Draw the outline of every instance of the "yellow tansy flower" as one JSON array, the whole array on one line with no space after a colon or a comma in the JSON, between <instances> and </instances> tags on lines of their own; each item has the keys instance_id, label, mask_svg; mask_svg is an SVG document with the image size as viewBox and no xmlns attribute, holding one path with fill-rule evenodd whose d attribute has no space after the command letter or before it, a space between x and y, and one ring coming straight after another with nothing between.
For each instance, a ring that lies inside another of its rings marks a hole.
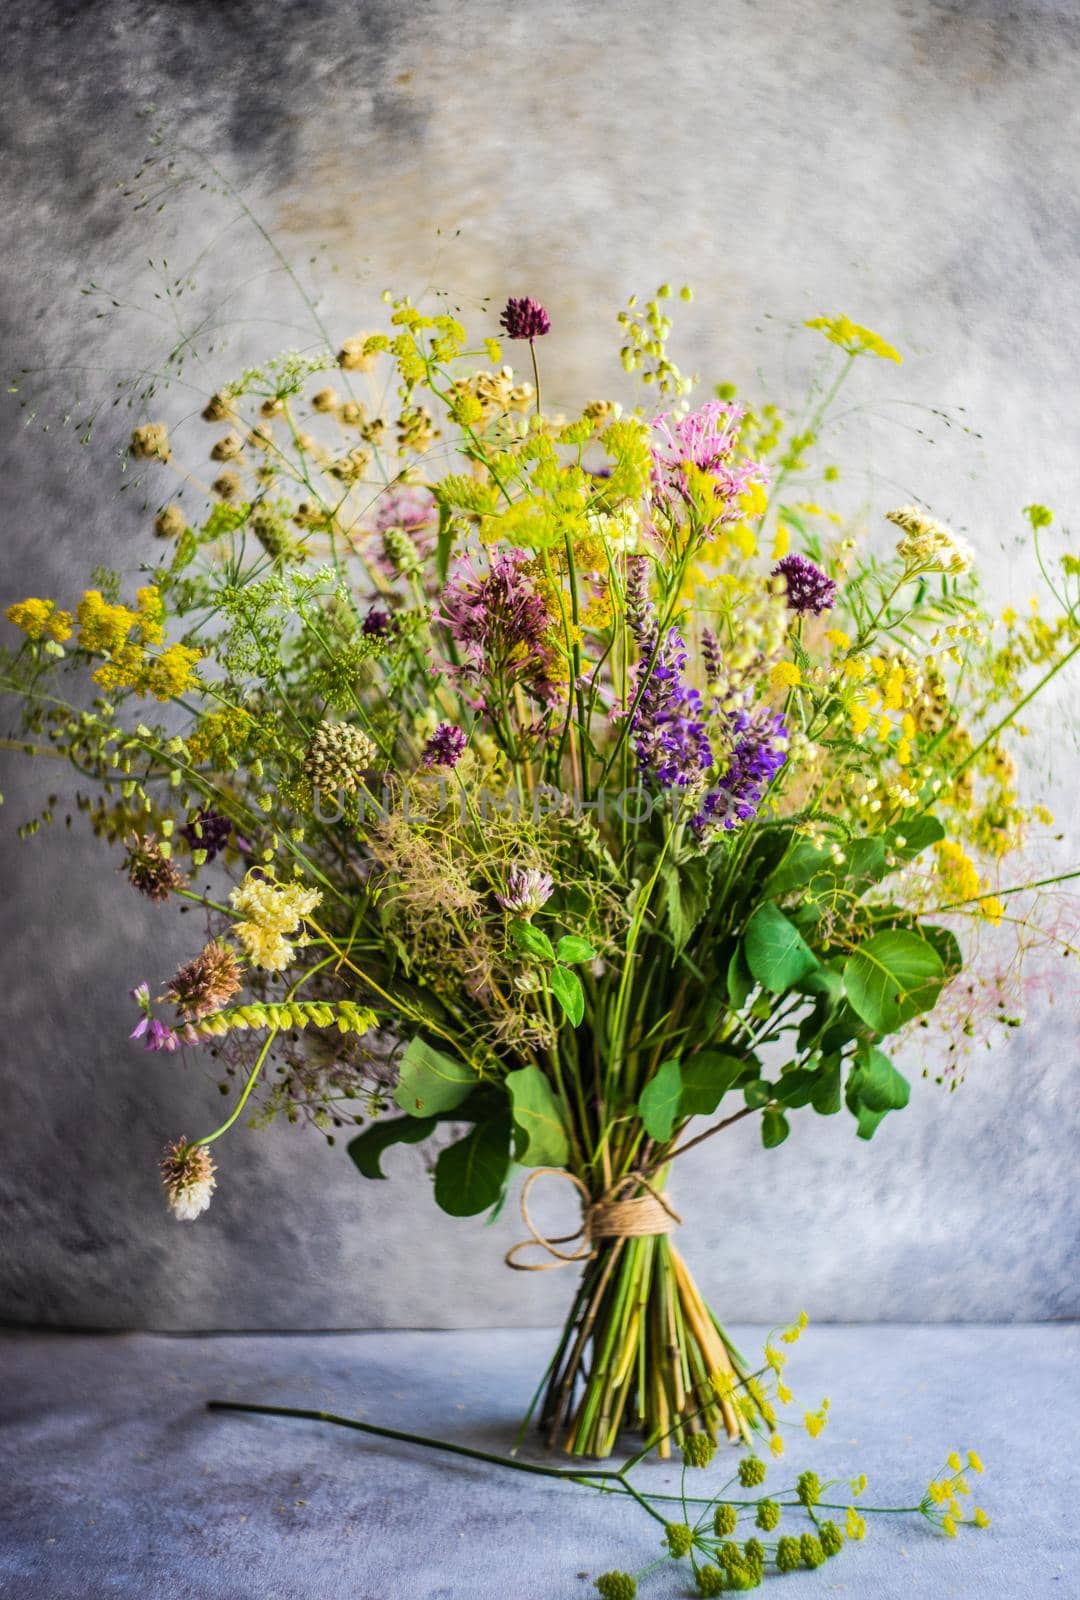
<instances>
[{"instance_id":1,"label":"yellow tansy flower","mask_svg":"<svg viewBox=\"0 0 1080 1600\"><path fill-rule=\"evenodd\" d=\"M769 682L772 689L778 691L799 686L801 682L801 675L799 667L794 662L780 661L773 665L769 673Z\"/></svg>"}]
</instances>

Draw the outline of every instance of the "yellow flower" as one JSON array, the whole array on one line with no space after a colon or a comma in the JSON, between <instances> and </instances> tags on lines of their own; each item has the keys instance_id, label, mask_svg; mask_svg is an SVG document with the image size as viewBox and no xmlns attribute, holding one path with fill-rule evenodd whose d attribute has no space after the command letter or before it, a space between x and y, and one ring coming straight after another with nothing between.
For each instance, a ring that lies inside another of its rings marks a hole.
<instances>
[{"instance_id":1,"label":"yellow flower","mask_svg":"<svg viewBox=\"0 0 1080 1600\"><path fill-rule=\"evenodd\" d=\"M779 691L796 687L801 683L801 675L799 667L794 662L784 661L779 661L770 669L769 676L770 687L775 691Z\"/></svg>"},{"instance_id":2,"label":"yellow flower","mask_svg":"<svg viewBox=\"0 0 1080 1600\"><path fill-rule=\"evenodd\" d=\"M298 925L321 901L321 892L296 884L282 885L250 876L230 893L230 903L244 918L235 925L235 933L253 963L267 971L280 971L289 965L294 955L294 946L285 935L294 935Z\"/></svg>"},{"instance_id":3,"label":"yellow flower","mask_svg":"<svg viewBox=\"0 0 1080 1600\"><path fill-rule=\"evenodd\" d=\"M954 1451L949 1454L947 1458L947 1463L954 1472L961 1472L963 1464L960 1455Z\"/></svg>"},{"instance_id":4,"label":"yellow flower","mask_svg":"<svg viewBox=\"0 0 1080 1600\"><path fill-rule=\"evenodd\" d=\"M156 659L146 661L138 686L141 690L163 702L183 695L195 679L195 665L201 658L202 652L196 649L173 643Z\"/></svg>"},{"instance_id":5,"label":"yellow flower","mask_svg":"<svg viewBox=\"0 0 1080 1600\"><path fill-rule=\"evenodd\" d=\"M979 1474L984 1472L984 1466L979 1456L973 1451L968 1451L968 1465L969 1469Z\"/></svg>"},{"instance_id":6,"label":"yellow flower","mask_svg":"<svg viewBox=\"0 0 1080 1600\"><path fill-rule=\"evenodd\" d=\"M866 663L863 659L856 657L844 661L842 665L842 672L847 679L853 682L861 682L866 674Z\"/></svg>"},{"instance_id":7,"label":"yellow flower","mask_svg":"<svg viewBox=\"0 0 1080 1600\"><path fill-rule=\"evenodd\" d=\"M855 323L845 315L830 317L822 315L807 321L805 325L809 328L822 331L826 338L850 355L869 354L901 364L903 359L899 352L879 335L863 325Z\"/></svg>"},{"instance_id":8,"label":"yellow flower","mask_svg":"<svg viewBox=\"0 0 1080 1600\"><path fill-rule=\"evenodd\" d=\"M825 1427L827 1418L821 1413L805 1413L803 1420L807 1432L811 1439L816 1439Z\"/></svg>"},{"instance_id":9,"label":"yellow flower","mask_svg":"<svg viewBox=\"0 0 1080 1600\"><path fill-rule=\"evenodd\" d=\"M774 1372L779 1373L785 1365L787 1359L786 1355L775 1347L767 1344L764 1350L765 1362Z\"/></svg>"},{"instance_id":10,"label":"yellow flower","mask_svg":"<svg viewBox=\"0 0 1080 1600\"><path fill-rule=\"evenodd\" d=\"M790 545L790 532L786 525L781 523L777 527L771 552L771 560L780 561L788 552Z\"/></svg>"},{"instance_id":11,"label":"yellow flower","mask_svg":"<svg viewBox=\"0 0 1080 1600\"><path fill-rule=\"evenodd\" d=\"M64 642L72 634L72 618L70 613L58 609L52 600L31 597L8 608L5 613L8 620L21 629L31 639L36 641L46 636L58 643Z\"/></svg>"},{"instance_id":12,"label":"yellow flower","mask_svg":"<svg viewBox=\"0 0 1080 1600\"><path fill-rule=\"evenodd\" d=\"M747 517L757 517L763 514L767 507L768 501L767 491L762 483L753 481L739 499L739 505Z\"/></svg>"},{"instance_id":13,"label":"yellow flower","mask_svg":"<svg viewBox=\"0 0 1080 1600\"><path fill-rule=\"evenodd\" d=\"M793 1392L782 1382L778 1382L776 1389L776 1396L779 1402L783 1405L787 1405L791 1403L793 1399Z\"/></svg>"},{"instance_id":14,"label":"yellow flower","mask_svg":"<svg viewBox=\"0 0 1080 1600\"><path fill-rule=\"evenodd\" d=\"M976 1526L982 1529L989 1528L991 1520L982 1508L976 1507L973 1513L973 1520Z\"/></svg>"},{"instance_id":15,"label":"yellow flower","mask_svg":"<svg viewBox=\"0 0 1080 1600\"><path fill-rule=\"evenodd\" d=\"M943 1519L942 1526L943 1530L948 1537L956 1537L957 1531L957 1527L956 1522L951 1515L946 1515Z\"/></svg>"},{"instance_id":16,"label":"yellow flower","mask_svg":"<svg viewBox=\"0 0 1080 1600\"><path fill-rule=\"evenodd\" d=\"M866 1529L865 1519L852 1507L848 1507L846 1514L846 1533L849 1540L860 1541L865 1537Z\"/></svg>"},{"instance_id":17,"label":"yellow flower","mask_svg":"<svg viewBox=\"0 0 1080 1600\"><path fill-rule=\"evenodd\" d=\"M912 753L910 740L906 738L901 738L896 749L896 758L899 765L904 766L910 764Z\"/></svg>"},{"instance_id":18,"label":"yellow flower","mask_svg":"<svg viewBox=\"0 0 1080 1600\"><path fill-rule=\"evenodd\" d=\"M851 641L849 636L845 631L838 628L832 628L825 631L825 638L836 650L846 650L850 648Z\"/></svg>"},{"instance_id":19,"label":"yellow flower","mask_svg":"<svg viewBox=\"0 0 1080 1600\"><path fill-rule=\"evenodd\" d=\"M773 1456L778 1457L782 1456L784 1452L784 1442L782 1437L778 1434L773 1434L770 1440L770 1450Z\"/></svg>"},{"instance_id":20,"label":"yellow flower","mask_svg":"<svg viewBox=\"0 0 1080 1600\"><path fill-rule=\"evenodd\" d=\"M863 704L854 704L851 709L849 716L853 737L860 738L870 724L870 712Z\"/></svg>"},{"instance_id":21,"label":"yellow flower","mask_svg":"<svg viewBox=\"0 0 1080 1600\"><path fill-rule=\"evenodd\" d=\"M1002 901L997 896L988 896L978 902L975 913L995 927L1000 925L1006 912Z\"/></svg>"}]
</instances>

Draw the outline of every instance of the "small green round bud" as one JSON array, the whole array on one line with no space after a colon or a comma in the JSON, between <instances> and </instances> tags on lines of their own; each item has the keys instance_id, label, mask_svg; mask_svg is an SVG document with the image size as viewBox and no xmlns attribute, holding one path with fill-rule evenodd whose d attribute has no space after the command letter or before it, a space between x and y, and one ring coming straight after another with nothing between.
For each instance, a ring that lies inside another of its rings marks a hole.
<instances>
[{"instance_id":1,"label":"small green round bud","mask_svg":"<svg viewBox=\"0 0 1080 1600\"><path fill-rule=\"evenodd\" d=\"M703 1432L689 1435L684 1442L682 1451L684 1463L691 1468L707 1468L713 1459L716 1447L715 1442L709 1434Z\"/></svg>"},{"instance_id":2,"label":"small green round bud","mask_svg":"<svg viewBox=\"0 0 1080 1600\"><path fill-rule=\"evenodd\" d=\"M756 1456L746 1456L739 1462L738 1475L740 1483L745 1487L757 1486L764 1482L766 1474L766 1466L763 1460Z\"/></svg>"},{"instance_id":3,"label":"small green round bud","mask_svg":"<svg viewBox=\"0 0 1080 1600\"><path fill-rule=\"evenodd\" d=\"M714 1528L717 1535L721 1537L728 1536L734 1532L737 1524L738 1513L735 1506L728 1504L720 1504L716 1509L714 1516Z\"/></svg>"},{"instance_id":4,"label":"small green round bud","mask_svg":"<svg viewBox=\"0 0 1080 1600\"><path fill-rule=\"evenodd\" d=\"M634 1576L622 1571L612 1571L599 1576L595 1581L595 1586L602 1600L635 1600L637 1593L637 1585Z\"/></svg>"},{"instance_id":5,"label":"small green round bud","mask_svg":"<svg viewBox=\"0 0 1080 1600\"><path fill-rule=\"evenodd\" d=\"M797 1495L800 1502L809 1509L820 1501L821 1488L820 1480L815 1472L808 1470L799 1475L796 1484Z\"/></svg>"},{"instance_id":6,"label":"small green round bud","mask_svg":"<svg viewBox=\"0 0 1080 1600\"><path fill-rule=\"evenodd\" d=\"M761 1529L767 1532L773 1531L779 1523L781 1514L781 1507L775 1502L766 1499L759 1502L757 1513L755 1519L756 1525Z\"/></svg>"},{"instance_id":7,"label":"small green round bud","mask_svg":"<svg viewBox=\"0 0 1080 1600\"><path fill-rule=\"evenodd\" d=\"M693 1530L686 1524L668 1523L665 1530L668 1547L673 1557L680 1558L688 1554L693 1546L694 1540Z\"/></svg>"},{"instance_id":8,"label":"small green round bud","mask_svg":"<svg viewBox=\"0 0 1080 1600\"><path fill-rule=\"evenodd\" d=\"M717 1566L709 1564L698 1569L697 1582L700 1595L707 1598L720 1596L724 1593L726 1585L724 1575Z\"/></svg>"},{"instance_id":9,"label":"small green round bud","mask_svg":"<svg viewBox=\"0 0 1080 1600\"><path fill-rule=\"evenodd\" d=\"M755 1538L749 1538L744 1545L744 1557L748 1565L760 1576L763 1572L766 1552L762 1543Z\"/></svg>"},{"instance_id":10,"label":"small green round bud","mask_svg":"<svg viewBox=\"0 0 1080 1600\"><path fill-rule=\"evenodd\" d=\"M826 1521L820 1525L819 1534L821 1545L827 1557L833 1557L839 1553L844 1542L844 1536L836 1523L832 1521Z\"/></svg>"},{"instance_id":11,"label":"small green round bud","mask_svg":"<svg viewBox=\"0 0 1080 1600\"><path fill-rule=\"evenodd\" d=\"M799 1543L802 1562L809 1568L813 1569L822 1565L826 1557L820 1538L808 1533L802 1535Z\"/></svg>"},{"instance_id":12,"label":"small green round bud","mask_svg":"<svg viewBox=\"0 0 1080 1600\"><path fill-rule=\"evenodd\" d=\"M798 1569L802 1563L800 1540L793 1536L782 1536L778 1543L776 1553L776 1564L780 1572L790 1572Z\"/></svg>"}]
</instances>

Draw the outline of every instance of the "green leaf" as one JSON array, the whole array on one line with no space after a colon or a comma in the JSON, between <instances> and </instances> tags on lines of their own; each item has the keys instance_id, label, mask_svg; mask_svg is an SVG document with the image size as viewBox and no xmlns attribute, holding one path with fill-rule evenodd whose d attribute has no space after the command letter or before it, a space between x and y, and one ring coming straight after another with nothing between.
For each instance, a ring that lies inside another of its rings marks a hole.
<instances>
[{"instance_id":1,"label":"green leaf","mask_svg":"<svg viewBox=\"0 0 1080 1600\"><path fill-rule=\"evenodd\" d=\"M928 941L913 933L894 929L876 934L849 955L844 965L844 984L850 1004L861 1018L877 1033L886 1034L896 1031L921 1012L932 1009L946 975L940 956Z\"/></svg>"},{"instance_id":2,"label":"green leaf","mask_svg":"<svg viewBox=\"0 0 1080 1600\"><path fill-rule=\"evenodd\" d=\"M939 926L920 924L919 932L935 950L942 962L947 982L963 970L964 962L962 953L958 940L951 930Z\"/></svg>"},{"instance_id":3,"label":"green leaf","mask_svg":"<svg viewBox=\"0 0 1080 1600\"><path fill-rule=\"evenodd\" d=\"M682 1093L680 1104L680 1116L708 1116L715 1111L726 1093L748 1072L756 1076L757 1064L722 1051L706 1049L684 1060L681 1065Z\"/></svg>"},{"instance_id":4,"label":"green leaf","mask_svg":"<svg viewBox=\"0 0 1080 1600\"><path fill-rule=\"evenodd\" d=\"M528 922L519 919L512 922L510 928L511 938L516 947L524 953L546 963L553 963L555 959L555 952L548 937L540 930Z\"/></svg>"},{"instance_id":5,"label":"green leaf","mask_svg":"<svg viewBox=\"0 0 1080 1600\"><path fill-rule=\"evenodd\" d=\"M439 519L436 552L436 569L440 584L445 583L448 573L451 553L454 540L454 528L451 507L440 499L439 506Z\"/></svg>"},{"instance_id":6,"label":"green leaf","mask_svg":"<svg viewBox=\"0 0 1080 1600\"><path fill-rule=\"evenodd\" d=\"M849 1108L857 1120L857 1137L869 1140L888 1111L905 1108L910 1099L910 1085L882 1052L867 1045L860 1052L849 1074L845 1090L845 1097Z\"/></svg>"},{"instance_id":7,"label":"green leaf","mask_svg":"<svg viewBox=\"0 0 1080 1600\"><path fill-rule=\"evenodd\" d=\"M427 1138L437 1126L437 1119L408 1116L393 1118L382 1118L373 1122L347 1145L348 1153L362 1175L369 1179L385 1179L386 1175L381 1168L381 1158L387 1149L399 1143L416 1144Z\"/></svg>"},{"instance_id":8,"label":"green leaf","mask_svg":"<svg viewBox=\"0 0 1080 1600\"><path fill-rule=\"evenodd\" d=\"M774 1085L758 1078L744 1085L744 1099L746 1106L755 1109L762 1109L774 1096Z\"/></svg>"},{"instance_id":9,"label":"green leaf","mask_svg":"<svg viewBox=\"0 0 1080 1600\"><path fill-rule=\"evenodd\" d=\"M839 973L823 965L795 986L800 992L814 997L814 1004L811 1010L800 1022L797 1038L800 1051L805 1052L813 1045L836 1015L843 1003L844 995L842 978Z\"/></svg>"},{"instance_id":10,"label":"green leaf","mask_svg":"<svg viewBox=\"0 0 1080 1600\"><path fill-rule=\"evenodd\" d=\"M395 1103L412 1117L430 1117L458 1106L470 1093L478 1082L477 1074L465 1063L441 1054L417 1036L410 1041L401 1060L399 1080L394 1092Z\"/></svg>"},{"instance_id":11,"label":"green leaf","mask_svg":"<svg viewBox=\"0 0 1080 1600\"><path fill-rule=\"evenodd\" d=\"M577 964L592 960L598 954L588 941L578 936L572 935L565 935L559 939L556 951L559 962L566 964Z\"/></svg>"},{"instance_id":12,"label":"green leaf","mask_svg":"<svg viewBox=\"0 0 1080 1600\"><path fill-rule=\"evenodd\" d=\"M584 993L580 980L575 972L563 966L554 966L548 976L551 989L565 1014L576 1028L584 1018L585 1000Z\"/></svg>"},{"instance_id":13,"label":"green leaf","mask_svg":"<svg viewBox=\"0 0 1080 1600\"><path fill-rule=\"evenodd\" d=\"M775 1097L790 1109L798 1109L810 1103L817 1085L817 1073L809 1068L794 1068L782 1071L775 1087Z\"/></svg>"},{"instance_id":14,"label":"green leaf","mask_svg":"<svg viewBox=\"0 0 1080 1600\"><path fill-rule=\"evenodd\" d=\"M436 1203L451 1216L471 1216L498 1203L510 1165L510 1117L505 1116L479 1123L467 1136L444 1149L436 1162L434 1191Z\"/></svg>"},{"instance_id":15,"label":"green leaf","mask_svg":"<svg viewBox=\"0 0 1080 1600\"><path fill-rule=\"evenodd\" d=\"M774 1148L783 1143L789 1135L790 1129L787 1119L782 1112L774 1110L768 1110L763 1113L761 1128L762 1145L767 1149Z\"/></svg>"},{"instance_id":16,"label":"green leaf","mask_svg":"<svg viewBox=\"0 0 1080 1600\"><path fill-rule=\"evenodd\" d=\"M665 1144L671 1137L675 1123L680 1114L680 1106L683 1090L683 1082L679 1060L671 1059L661 1064L642 1092L638 1102L638 1111L644 1126L651 1138Z\"/></svg>"},{"instance_id":17,"label":"green leaf","mask_svg":"<svg viewBox=\"0 0 1080 1600\"><path fill-rule=\"evenodd\" d=\"M745 951L741 941L736 946L730 958L726 973L726 985L729 999L733 1009L738 1011L742 1008L755 986L754 978L747 964Z\"/></svg>"},{"instance_id":18,"label":"green leaf","mask_svg":"<svg viewBox=\"0 0 1080 1600\"><path fill-rule=\"evenodd\" d=\"M821 1066L815 1074L816 1083L810 1102L816 1113L823 1115L831 1115L839 1112L842 1103L841 1084L841 1058L839 1053L822 1057Z\"/></svg>"},{"instance_id":19,"label":"green leaf","mask_svg":"<svg viewBox=\"0 0 1080 1600\"><path fill-rule=\"evenodd\" d=\"M795 927L776 906L766 902L754 912L747 925L744 938L747 962L754 978L771 993L783 993L804 978L819 965L818 960Z\"/></svg>"},{"instance_id":20,"label":"green leaf","mask_svg":"<svg viewBox=\"0 0 1080 1600\"><path fill-rule=\"evenodd\" d=\"M937 818L929 814L923 814L898 823L886 831L885 839L889 852L903 862L909 862L927 848L945 838L945 829ZM901 846L899 839L905 841Z\"/></svg>"},{"instance_id":21,"label":"green leaf","mask_svg":"<svg viewBox=\"0 0 1080 1600\"><path fill-rule=\"evenodd\" d=\"M762 893L767 899L779 899L812 884L815 892L826 894L839 884L843 885L846 896L859 895L885 875L885 841L880 835L850 839L840 845L843 860L835 862L830 848L817 847L808 839L798 839L787 856L765 883Z\"/></svg>"},{"instance_id":22,"label":"green leaf","mask_svg":"<svg viewBox=\"0 0 1080 1600\"><path fill-rule=\"evenodd\" d=\"M538 1066L530 1065L508 1073L504 1081L511 1100L513 1121L519 1135L515 1156L517 1161L527 1167L545 1166L564 1167L569 1157L569 1144L556 1097L548 1080Z\"/></svg>"},{"instance_id":23,"label":"green leaf","mask_svg":"<svg viewBox=\"0 0 1080 1600\"><path fill-rule=\"evenodd\" d=\"M697 856L677 865L670 862L665 865L662 875L665 888L665 907L667 922L676 955L681 954L708 907L710 874L707 859Z\"/></svg>"}]
</instances>

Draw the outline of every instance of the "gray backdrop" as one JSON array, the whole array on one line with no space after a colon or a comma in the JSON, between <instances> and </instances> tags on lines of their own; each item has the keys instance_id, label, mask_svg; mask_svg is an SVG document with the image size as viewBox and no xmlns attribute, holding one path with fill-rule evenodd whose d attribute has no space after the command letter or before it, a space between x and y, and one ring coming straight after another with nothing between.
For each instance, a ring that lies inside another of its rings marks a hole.
<instances>
[{"instance_id":1,"label":"gray backdrop","mask_svg":"<svg viewBox=\"0 0 1080 1600\"><path fill-rule=\"evenodd\" d=\"M154 5L114 2L11 9L1 91L4 363L68 369L29 383L45 402L29 426L13 400L0 414L4 490L3 595L73 594L95 561L129 565L153 556L139 489L124 495L118 448L133 418L107 409L88 448L56 426L66 393L105 393L115 370L154 366L175 330L145 260L181 265L217 241L178 314L185 328L224 298L231 333L191 380L207 385L257 355L313 337L290 286L220 194L188 187L139 211L124 194L156 119L215 161L296 263L336 338L373 324L382 287L445 286L465 304L529 291L548 303L556 328L544 348L549 398L571 404L620 387L610 316L629 292L688 277L697 290L675 347L687 366L795 401L820 347L794 327L817 310L845 310L901 344L907 363L864 374L838 452L855 464L850 493L871 517L915 492L972 538L991 592L1027 601L1034 573L1017 514L1033 498L1075 515L1080 424L1078 224L1080 6L1068 4L691 0L687 3L371 3ZM569 1274L511 1275L501 1263L517 1222L452 1222L433 1208L415 1150L393 1154L391 1182L367 1185L314 1134L280 1128L220 1144L220 1192L197 1225L174 1224L161 1205L154 1166L164 1140L213 1126L222 1104L210 1076L127 1043L130 983L161 980L194 944L196 918L139 902L82 827L17 844L14 830L66 775L4 759L0 1313L15 1321L172 1328L499 1324L556 1320L567 1304ZM744 1320L782 1318L802 1305L821 1319L1047 1318L1076 1314L1076 991L1056 971L1021 1036L974 1059L967 1085L952 1095L918 1081L912 1107L861 1145L847 1118L799 1119L782 1149L763 1155L748 1124L689 1158L677 1184L691 1260L721 1313ZM1032 721L1026 782L1042 795L1051 753L1062 817L1075 807L1076 760L1067 720L1075 683ZM90 279L155 312L95 322L78 289ZM191 396L176 389L153 408L176 423L191 411Z\"/></svg>"}]
</instances>

